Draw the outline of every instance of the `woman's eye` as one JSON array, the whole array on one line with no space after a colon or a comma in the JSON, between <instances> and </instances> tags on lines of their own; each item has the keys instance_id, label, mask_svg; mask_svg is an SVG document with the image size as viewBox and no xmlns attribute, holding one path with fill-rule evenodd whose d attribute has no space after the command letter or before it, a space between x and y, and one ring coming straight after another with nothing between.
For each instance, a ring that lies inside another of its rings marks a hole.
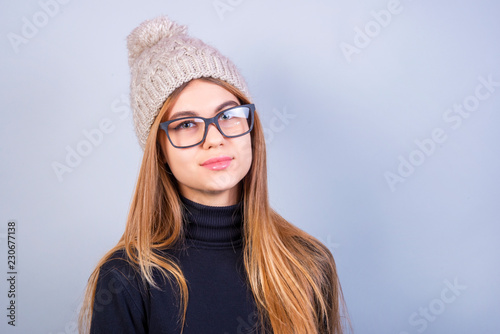
<instances>
[{"instance_id":1,"label":"woman's eye","mask_svg":"<svg viewBox=\"0 0 500 334\"><path fill-rule=\"evenodd\" d=\"M193 122L191 121L185 121L179 124L173 129L178 130L188 129L193 127L197 125Z\"/></svg>"},{"instance_id":2,"label":"woman's eye","mask_svg":"<svg viewBox=\"0 0 500 334\"><path fill-rule=\"evenodd\" d=\"M221 120L228 120L232 118L234 116L230 113L223 113L220 117Z\"/></svg>"}]
</instances>

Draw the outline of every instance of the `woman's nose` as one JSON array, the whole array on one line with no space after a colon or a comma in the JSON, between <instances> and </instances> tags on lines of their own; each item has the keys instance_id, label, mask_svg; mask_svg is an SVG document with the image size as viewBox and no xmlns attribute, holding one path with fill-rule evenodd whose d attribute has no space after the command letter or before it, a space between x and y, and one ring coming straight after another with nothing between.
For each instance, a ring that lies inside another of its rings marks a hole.
<instances>
[{"instance_id":1,"label":"woman's nose","mask_svg":"<svg viewBox=\"0 0 500 334\"><path fill-rule=\"evenodd\" d=\"M215 124L213 124L213 123L209 125L206 138L202 145L203 145L203 147L207 149L211 147L214 147L219 146L223 143L224 139L224 137L220 131L218 129Z\"/></svg>"}]
</instances>

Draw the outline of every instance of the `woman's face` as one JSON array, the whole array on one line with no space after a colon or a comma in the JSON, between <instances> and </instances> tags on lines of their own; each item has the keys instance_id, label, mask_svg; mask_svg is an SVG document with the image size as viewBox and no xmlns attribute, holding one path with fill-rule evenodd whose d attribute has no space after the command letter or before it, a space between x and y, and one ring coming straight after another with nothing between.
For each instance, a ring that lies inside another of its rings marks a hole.
<instances>
[{"instance_id":1,"label":"woman's face","mask_svg":"<svg viewBox=\"0 0 500 334\"><path fill-rule=\"evenodd\" d=\"M211 124L204 142L196 146L188 148L176 148L172 146L164 131L160 130L160 142L163 154L172 172L178 183L181 194L192 201L206 205L219 206L231 205L237 203L240 190L240 182L249 171L252 160L252 151L250 134L234 138L226 138L218 131L215 124ZM236 106L240 104L236 96L217 84L201 80L193 80L184 88L162 122L186 116L185 112L189 112L205 118L211 118L221 111ZM215 163L209 163L215 158L222 161Z\"/></svg>"}]
</instances>

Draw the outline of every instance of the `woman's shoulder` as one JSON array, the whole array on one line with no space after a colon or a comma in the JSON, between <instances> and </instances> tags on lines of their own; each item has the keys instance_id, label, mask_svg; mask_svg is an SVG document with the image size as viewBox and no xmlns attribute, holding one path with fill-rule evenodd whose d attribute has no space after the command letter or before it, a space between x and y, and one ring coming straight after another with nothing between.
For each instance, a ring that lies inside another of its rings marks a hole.
<instances>
[{"instance_id":1,"label":"woman's shoulder","mask_svg":"<svg viewBox=\"0 0 500 334\"><path fill-rule=\"evenodd\" d=\"M99 304L106 305L112 300L115 302L124 302L129 299L135 304L141 304L141 300L147 295L147 289L142 281L139 269L131 261L124 250L115 250L109 257L99 268L99 274L97 279L96 292L96 299L94 307L99 308Z\"/></svg>"},{"instance_id":2,"label":"woman's shoulder","mask_svg":"<svg viewBox=\"0 0 500 334\"><path fill-rule=\"evenodd\" d=\"M99 273L97 278L92 310L92 324L91 333L132 333L132 328L134 333L144 333L144 328L143 324L147 316L147 309L148 291L145 285L143 284L138 270L129 259L124 250L116 250L106 259L99 269Z\"/></svg>"},{"instance_id":3,"label":"woman's shoulder","mask_svg":"<svg viewBox=\"0 0 500 334\"><path fill-rule=\"evenodd\" d=\"M100 268L100 275L104 274L118 271L126 273L132 273L137 271L137 267L131 260L124 249L118 249L113 252L105 261Z\"/></svg>"},{"instance_id":4,"label":"woman's shoulder","mask_svg":"<svg viewBox=\"0 0 500 334\"><path fill-rule=\"evenodd\" d=\"M124 249L120 249L113 252L105 262L100 266L98 280L101 286L121 286L129 289L132 287L136 289L141 285L141 277L139 268L131 260Z\"/></svg>"}]
</instances>

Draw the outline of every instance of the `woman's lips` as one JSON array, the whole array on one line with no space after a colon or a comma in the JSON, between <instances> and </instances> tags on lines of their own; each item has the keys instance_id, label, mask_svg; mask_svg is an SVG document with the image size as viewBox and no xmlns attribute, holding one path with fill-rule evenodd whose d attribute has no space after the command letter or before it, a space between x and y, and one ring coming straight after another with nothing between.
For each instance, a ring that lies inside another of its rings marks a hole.
<instances>
[{"instance_id":1,"label":"woman's lips","mask_svg":"<svg viewBox=\"0 0 500 334\"><path fill-rule=\"evenodd\" d=\"M210 159L209 159L202 163L201 166L211 170L219 170L226 169L231 163L232 158L227 156L220 156L222 157L218 157Z\"/></svg>"}]
</instances>

